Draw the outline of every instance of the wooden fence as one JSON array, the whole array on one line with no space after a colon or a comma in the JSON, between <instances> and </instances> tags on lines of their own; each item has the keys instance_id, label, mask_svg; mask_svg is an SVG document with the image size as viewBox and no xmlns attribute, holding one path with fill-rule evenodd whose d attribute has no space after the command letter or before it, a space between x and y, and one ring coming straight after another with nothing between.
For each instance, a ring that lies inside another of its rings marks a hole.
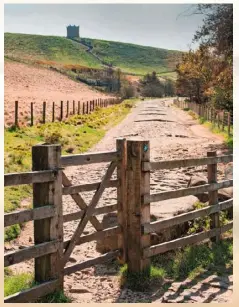
<instances>
[{"instance_id":1,"label":"wooden fence","mask_svg":"<svg viewBox=\"0 0 239 307\"><path fill-rule=\"evenodd\" d=\"M64 290L64 275L68 275L80 270L120 257L122 261L128 264L128 270L134 272L140 272L149 268L151 256L211 238L218 241L222 233L232 228L232 221L225 225L220 225L219 212L231 208L233 204L233 199L218 203L217 190L223 188L233 186L233 180L227 180L217 183L217 163L227 163L232 161L232 155L216 156L216 152L209 152L207 157L190 159L150 162L150 150L148 141L137 141L120 139L116 140L116 151L62 156L60 145L37 145L32 147L32 171L24 173L5 174L5 186L12 186L24 184L33 184L33 209L9 213L4 215L4 227L34 220L34 246L28 247L21 250L8 253L4 255L4 267L35 258L35 281L38 285L32 288L5 298L5 302L32 302L41 297L56 290ZM199 166L200 165L208 165L208 184L171 191L162 192L154 194L150 194L150 171L183 167ZM163 200L182 197L188 195L196 195L205 192L209 192L209 203L207 207L158 221L150 222L150 203ZM151 246L150 233L159 231L207 215L212 216L212 222L210 230ZM118 235L118 248L96 258L66 266L70 256L75 246L107 237ZM64 168L68 166L75 166L103 162L110 162L102 181L88 184L73 185L64 172ZM109 187L117 187L117 204L96 208L104 190ZM118 226L104 229L97 216L117 210ZM63 214L62 195L70 195L76 203L80 210L73 213ZM70 240L64 240L63 233L63 223L81 219L75 231ZM79 193L96 190L88 206ZM82 236L84 229L89 221L94 227L96 232ZM117 179L113 180L110 178L116 169Z\"/></svg>"},{"instance_id":2,"label":"wooden fence","mask_svg":"<svg viewBox=\"0 0 239 307\"><path fill-rule=\"evenodd\" d=\"M214 127L218 127L221 131L227 131L228 135L228 136L232 135L233 120L233 114L230 112L223 110L218 110L214 108L208 106L204 104L198 104L194 102L190 102L185 100L180 100L174 99L174 104L180 108L184 109L188 109L187 108L191 110L199 116L212 123Z\"/></svg>"},{"instance_id":3,"label":"wooden fence","mask_svg":"<svg viewBox=\"0 0 239 307\"><path fill-rule=\"evenodd\" d=\"M51 118L50 122L60 121L64 121L72 115L81 114L89 114L97 108L101 108L120 103L123 100L120 98L111 98L107 99L96 99L89 101L84 102L80 101L60 101L60 105L59 108L53 100L51 107ZM36 115L34 112L34 104L32 101L29 107L30 111L30 126L32 126L36 123L41 123L43 124L47 122L47 111L47 105L50 106L50 102L42 101L42 111L40 116L36 117ZM19 102L15 100L14 123L15 128L20 126L19 121Z\"/></svg>"}]
</instances>

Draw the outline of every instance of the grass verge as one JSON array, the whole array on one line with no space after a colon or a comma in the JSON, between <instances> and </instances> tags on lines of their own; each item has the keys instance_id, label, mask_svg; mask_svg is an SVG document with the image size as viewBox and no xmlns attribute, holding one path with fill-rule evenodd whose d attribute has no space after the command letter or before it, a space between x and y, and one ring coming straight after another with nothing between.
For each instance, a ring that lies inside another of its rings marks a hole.
<instances>
[{"instance_id":1,"label":"grass verge","mask_svg":"<svg viewBox=\"0 0 239 307\"><path fill-rule=\"evenodd\" d=\"M89 115L76 115L70 118L65 122L59 122L51 123L18 129L6 129L4 133L5 141L4 164L5 162L5 173L30 171L31 167L31 147L36 144L41 142L58 143L62 144L62 155L71 154L84 153L103 138L107 130L120 122L128 114L135 103L136 99L125 100L125 101L118 105L111 106L107 108L97 109ZM32 189L31 185L24 185L22 186L6 187L4 193L5 200L4 207L4 212L10 212L22 207L22 201L28 199L28 206L31 207L31 193ZM5 241L9 241L17 237L20 233L21 229L20 225L14 225L5 228Z\"/></svg>"}]
</instances>

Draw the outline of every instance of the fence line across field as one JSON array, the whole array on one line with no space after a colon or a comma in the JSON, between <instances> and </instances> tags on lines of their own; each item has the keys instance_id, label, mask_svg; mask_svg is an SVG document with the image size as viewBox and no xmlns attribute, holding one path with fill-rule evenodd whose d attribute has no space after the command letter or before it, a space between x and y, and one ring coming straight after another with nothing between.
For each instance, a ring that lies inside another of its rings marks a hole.
<instances>
[{"instance_id":1,"label":"fence line across field","mask_svg":"<svg viewBox=\"0 0 239 307\"><path fill-rule=\"evenodd\" d=\"M71 103L68 99L66 102L60 100L59 110L59 114L56 114L56 103L54 100L52 103L44 101L42 103L42 111L39 119L38 116L38 122L44 124L48 122L63 121L67 119L72 115L89 114L97 108L105 108L112 105L118 104L122 102L122 98L112 98L102 99L100 98L92 100L83 102L84 101L77 101L73 100ZM19 101L15 101L14 120L14 127L20 127L19 122ZM29 106L30 108L30 126L34 126L36 119L34 112L34 104L32 101ZM47 119L47 106L51 107L51 120L49 121Z\"/></svg>"}]
</instances>

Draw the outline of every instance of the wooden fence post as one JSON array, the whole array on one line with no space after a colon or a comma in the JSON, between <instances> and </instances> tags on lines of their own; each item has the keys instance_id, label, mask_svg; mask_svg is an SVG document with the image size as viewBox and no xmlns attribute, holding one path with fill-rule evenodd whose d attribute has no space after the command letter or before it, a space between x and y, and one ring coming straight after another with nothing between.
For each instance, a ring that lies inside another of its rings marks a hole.
<instances>
[{"instance_id":1,"label":"wooden fence post","mask_svg":"<svg viewBox=\"0 0 239 307\"><path fill-rule=\"evenodd\" d=\"M73 115L75 115L75 101L73 99Z\"/></svg>"},{"instance_id":2,"label":"wooden fence post","mask_svg":"<svg viewBox=\"0 0 239 307\"><path fill-rule=\"evenodd\" d=\"M144 204L144 198L149 199L150 189L150 172L142 172L142 162L150 162L150 154L149 141L134 141L129 140L127 143L127 163L126 167L127 197L127 212L128 210L127 219L128 217L127 226L127 256L128 272L137 273L143 272L146 274L150 274L150 258L145 259L142 257L143 249L150 246L150 234L146 235L142 234L142 224L146 223L150 223L150 203Z\"/></svg>"},{"instance_id":3,"label":"wooden fence post","mask_svg":"<svg viewBox=\"0 0 239 307\"><path fill-rule=\"evenodd\" d=\"M125 263L127 262L127 200L126 174L127 152L126 144L126 139L117 139L116 142L116 146L118 154L117 174L117 178L119 182L119 186L117 188L117 212L118 222L119 224L122 228L122 232L119 234L118 239L118 248L120 249L121 253L120 257L122 262Z\"/></svg>"},{"instance_id":4,"label":"wooden fence post","mask_svg":"<svg viewBox=\"0 0 239 307\"><path fill-rule=\"evenodd\" d=\"M67 99L67 105L66 118L69 116L69 101Z\"/></svg>"},{"instance_id":5,"label":"wooden fence post","mask_svg":"<svg viewBox=\"0 0 239 307\"><path fill-rule=\"evenodd\" d=\"M225 119L224 113L224 109L222 112L222 131L224 131L224 117Z\"/></svg>"},{"instance_id":6,"label":"wooden fence post","mask_svg":"<svg viewBox=\"0 0 239 307\"><path fill-rule=\"evenodd\" d=\"M52 279L58 279L59 283L59 290L63 290L63 266L60 264L63 256L63 225L62 202L62 172L60 169L59 171L61 155L61 145L50 145L45 144L41 145L32 146L32 171L48 170L50 169L55 170L55 179L53 182L41 183L33 183L33 208L36 208L50 205L55 207L56 211L56 215L53 217L34 221L34 240L35 244L56 240L58 241L58 248L56 252L51 254L46 255L35 258L35 281L40 283Z\"/></svg>"},{"instance_id":7,"label":"wooden fence post","mask_svg":"<svg viewBox=\"0 0 239 307\"><path fill-rule=\"evenodd\" d=\"M63 101L61 101L60 114L60 121L64 120L63 119Z\"/></svg>"},{"instance_id":8,"label":"wooden fence post","mask_svg":"<svg viewBox=\"0 0 239 307\"><path fill-rule=\"evenodd\" d=\"M228 120L227 118L228 124L228 136L230 136L230 129L231 123L230 112L228 112Z\"/></svg>"},{"instance_id":9,"label":"wooden fence post","mask_svg":"<svg viewBox=\"0 0 239 307\"><path fill-rule=\"evenodd\" d=\"M44 100L43 105L43 112L42 117L43 115L42 120L43 124L45 124L46 118L46 103Z\"/></svg>"},{"instance_id":10,"label":"wooden fence post","mask_svg":"<svg viewBox=\"0 0 239 307\"><path fill-rule=\"evenodd\" d=\"M33 126L34 124L34 116L33 111L34 105L32 101L31 104L31 121L30 125Z\"/></svg>"},{"instance_id":11,"label":"wooden fence post","mask_svg":"<svg viewBox=\"0 0 239 307\"><path fill-rule=\"evenodd\" d=\"M212 165L207 165L208 175L208 183L217 183L217 164L210 164ZM219 214L220 213L215 213L211 215L211 223L210 227L211 229L218 228L220 227ZM217 191L208 192L209 198L209 207L210 205L212 206L217 204L218 202L218 191L216 190ZM216 156L216 152L214 151L212 152L207 152L207 157L214 157ZM220 235L217 236L212 238L213 243L214 242L218 242L220 239Z\"/></svg>"},{"instance_id":12,"label":"wooden fence post","mask_svg":"<svg viewBox=\"0 0 239 307\"><path fill-rule=\"evenodd\" d=\"M78 111L77 113L79 116L80 112L80 101L78 101Z\"/></svg>"},{"instance_id":13,"label":"wooden fence post","mask_svg":"<svg viewBox=\"0 0 239 307\"><path fill-rule=\"evenodd\" d=\"M83 106L82 113L84 116L85 112L85 102L83 102Z\"/></svg>"},{"instance_id":14,"label":"wooden fence post","mask_svg":"<svg viewBox=\"0 0 239 307\"><path fill-rule=\"evenodd\" d=\"M52 122L54 122L55 118L55 103L53 100L52 109Z\"/></svg>"},{"instance_id":15,"label":"wooden fence post","mask_svg":"<svg viewBox=\"0 0 239 307\"><path fill-rule=\"evenodd\" d=\"M89 114L89 102L87 100L87 104L86 113Z\"/></svg>"},{"instance_id":16,"label":"wooden fence post","mask_svg":"<svg viewBox=\"0 0 239 307\"><path fill-rule=\"evenodd\" d=\"M15 127L19 127L18 120L18 101L15 101Z\"/></svg>"}]
</instances>

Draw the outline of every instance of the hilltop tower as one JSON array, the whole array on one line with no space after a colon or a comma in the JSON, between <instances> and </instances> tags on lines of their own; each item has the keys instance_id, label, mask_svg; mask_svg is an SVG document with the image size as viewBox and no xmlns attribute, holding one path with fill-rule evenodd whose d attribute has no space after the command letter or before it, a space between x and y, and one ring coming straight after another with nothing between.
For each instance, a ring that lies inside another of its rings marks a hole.
<instances>
[{"instance_id":1,"label":"hilltop tower","mask_svg":"<svg viewBox=\"0 0 239 307\"><path fill-rule=\"evenodd\" d=\"M80 37L79 32L79 26L72 25L74 26L69 25L68 27L67 25L67 38L77 38L75 37L79 38Z\"/></svg>"}]
</instances>

